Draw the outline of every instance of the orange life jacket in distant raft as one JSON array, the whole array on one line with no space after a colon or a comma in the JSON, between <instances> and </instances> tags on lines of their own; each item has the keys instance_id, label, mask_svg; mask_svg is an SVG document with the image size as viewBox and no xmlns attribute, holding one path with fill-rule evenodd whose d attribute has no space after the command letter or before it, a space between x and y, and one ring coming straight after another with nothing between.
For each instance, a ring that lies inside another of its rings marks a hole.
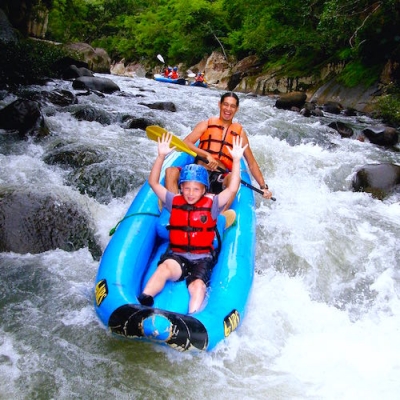
<instances>
[{"instance_id":1,"label":"orange life jacket in distant raft","mask_svg":"<svg viewBox=\"0 0 400 400\"><path fill-rule=\"evenodd\" d=\"M170 219L168 229L169 231L170 249L175 252L208 253L213 252L213 241L215 236L216 220L213 220L211 213L213 198L206 195L201 198L198 202L192 205L188 204L182 195L176 195L173 199Z\"/></svg>"},{"instance_id":2,"label":"orange life jacket in distant raft","mask_svg":"<svg viewBox=\"0 0 400 400\"><path fill-rule=\"evenodd\" d=\"M223 125L223 121L216 117L208 119L208 129L201 135L198 147L210 153L215 159L220 160L229 171L232 171L233 160L229 151L228 148L233 148L233 138L237 136L241 136L243 128L240 123L233 123L228 127L226 131Z\"/></svg>"}]
</instances>

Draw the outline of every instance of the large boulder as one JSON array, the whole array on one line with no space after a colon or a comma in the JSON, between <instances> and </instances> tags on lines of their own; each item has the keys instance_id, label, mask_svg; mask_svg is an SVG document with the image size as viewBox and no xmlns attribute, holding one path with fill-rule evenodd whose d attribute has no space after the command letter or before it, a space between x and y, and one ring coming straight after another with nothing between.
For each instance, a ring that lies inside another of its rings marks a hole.
<instances>
[{"instance_id":1,"label":"large boulder","mask_svg":"<svg viewBox=\"0 0 400 400\"><path fill-rule=\"evenodd\" d=\"M133 62L135 63L126 63L124 58L118 62L114 62L111 66L110 68L111 74L122 76L135 77L133 76L141 77L145 77L146 75L146 68L142 65L139 63Z\"/></svg>"},{"instance_id":2,"label":"large boulder","mask_svg":"<svg viewBox=\"0 0 400 400\"><path fill-rule=\"evenodd\" d=\"M356 191L371 193L375 198L382 199L390 194L400 183L400 166L388 163L376 164L367 165L358 170L355 175L352 182L353 189Z\"/></svg>"},{"instance_id":3,"label":"large boulder","mask_svg":"<svg viewBox=\"0 0 400 400\"><path fill-rule=\"evenodd\" d=\"M277 100L275 104L275 107L279 109L284 109L289 110L295 107L299 109L302 109L305 104L307 97L306 93L300 92L292 92L280 96Z\"/></svg>"},{"instance_id":4,"label":"large boulder","mask_svg":"<svg viewBox=\"0 0 400 400\"><path fill-rule=\"evenodd\" d=\"M71 50L79 55L87 64L89 69L94 72L101 73L110 73L111 60L109 56L105 50L100 48L94 48L86 43L74 43L66 46L68 50Z\"/></svg>"},{"instance_id":5,"label":"large boulder","mask_svg":"<svg viewBox=\"0 0 400 400\"><path fill-rule=\"evenodd\" d=\"M81 210L79 206L72 201L55 194L46 194L37 192L21 190L0 192L0 252L13 252L22 254L29 253L35 254L58 248L67 251L73 251L88 246L94 258L99 259L102 250L96 241L91 221L87 214Z\"/></svg>"},{"instance_id":6,"label":"large boulder","mask_svg":"<svg viewBox=\"0 0 400 400\"><path fill-rule=\"evenodd\" d=\"M219 52L213 52L208 58L204 69L205 75L207 82L221 89L226 90L231 76L230 66L224 55Z\"/></svg>"},{"instance_id":7,"label":"large boulder","mask_svg":"<svg viewBox=\"0 0 400 400\"><path fill-rule=\"evenodd\" d=\"M59 59L52 64L52 68L55 73L62 79L68 79L75 78L79 76L82 76L82 74L76 75L78 76L69 77L73 71L70 71L70 67L73 66L79 70L80 68L84 68L88 69L88 64L75 58L68 56L66 56Z\"/></svg>"},{"instance_id":8,"label":"large boulder","mask_svg":"<svg viewBox=\"0 0 400 400\"><path fill-rule=\"evenodd\" d=\"M344 123L340 121L332 121L328 126L333 129L337 131L343 138L350 138L352 135L353 137L353 129Z\"/></svg>"},{"instance_id":9,"label":"large boulder","mask_svg":"<svg viewBox=\"0 0 400 400\"><path fill-rule=\"evenodd\" d=\"M7 44L12 43L16 44L18 40L18 35L9 21L7 17L2 9L0 9L0 43L2 43Z\"/></svg>"},{"instance_id":10,"label":"large boulder","mask_svg":"<svg viewBox=\"0 0 400 400\"><path fill-rule=\"evenodd\" d=\"M74 89L84 89L95 90L104 93L113 93L120 90L119 86L114 82L111 79L98 77L83 76L75 79L72 85Z\"/></svg>"},{"instance_id":11,"label":"large boulder","mask_svg":"<svg viewBox=\"0 0 400 400\"><path fill-rule=\"evenodd\" d=\"M382 146L393 146L397 144L399 135L397 130L393 127L379 126L380 127L367 128L362 131L363 135L368 138L371 143Z\"/></svg>"},{"instance_id":12,"label":"large boulder","mask_svg":"<svg viewBox=\"0 0 400 400\"><path fill-rule=\"evenodd\" d=\"M340 103L333 101L327 101L327 102L323 104L323 111L333 114L339 114L342 112L343 108L343 107Z\"/></svg>"},{"instance_id":13,"label":"large boulder","mask_svg":"<svg viewBox=\"0 0 400 400\"><path fill-rule=\"evenodd\" d=\"M158 110L168 111L172 112L176 112L177 110L175 105L173 102L165 101L167 102L163 102L145 103L138 103L141 105L147 106L148 108Z\"/></svg>"},{"instance_id":14,"label":"large boulder","mask_svg":"<svg viewBox=\"0 0 400 400\"><path fill-rule=\"evenodd\" d=\"M89 76L93 77L94 75L92 71L87 68L83 67L77 67L77 66L73 64L74 65L70 65L67 67L65 69L62 73L62 79L67 80L69 80L77 78L83 76Z\"/></svg>"},{"instance_id":15,"label":"large boulder","mask_svg":"<svg viewBox=\"0 0 400 400\"><path fill-rule=\"evenodd\" d=\"M24 99L18 99L0 110L0 128L7 130L17 131L21 137L28 135L39 137L44 137L49 134L49 130L46 124L41 111L40 104L36 101Z\"/></svg>"},{"instance_id":16,"label":"large boulder","mask_svg":"<svg viewBox=\"0 0 400 400\"><path fill-rule=\"evenodd\" d=\"M228 83L228 90L234 90L238 87L245 77L250 76L255 76L261 73L261 63L256 55L252 55L245 58L240 61L233 67L232 71L232 75Z\"/></svg>"}]
</instances>

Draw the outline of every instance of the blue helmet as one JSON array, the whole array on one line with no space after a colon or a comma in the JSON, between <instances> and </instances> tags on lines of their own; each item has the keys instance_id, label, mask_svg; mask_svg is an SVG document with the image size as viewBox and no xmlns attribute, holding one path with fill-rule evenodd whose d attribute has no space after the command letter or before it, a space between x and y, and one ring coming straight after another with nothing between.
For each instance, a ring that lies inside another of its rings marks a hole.
<instances>
[{"instance_id":1,"label":"blue helmet","mask_svg":"<svg viewBox=\"0 0 400 400\"><path fill-rule=\"evenodd\" d=\"M208 191L209 185L209 179L207 170L203 166L195 164L188 164L183 167L180 174L179 184L180 186L183 182L192 181L198 182L204 185Z\"/></svg>"},{"instance_id":2,"label":"blue helmet","mask_svg":"<svg viewBox=\"0 0 400 400\"><path fill-rule=\"evenodd\" d=\"M174 66L173 70L176 71L178 70L178 67L176 66Z\"/></svg>"}]
</instances>

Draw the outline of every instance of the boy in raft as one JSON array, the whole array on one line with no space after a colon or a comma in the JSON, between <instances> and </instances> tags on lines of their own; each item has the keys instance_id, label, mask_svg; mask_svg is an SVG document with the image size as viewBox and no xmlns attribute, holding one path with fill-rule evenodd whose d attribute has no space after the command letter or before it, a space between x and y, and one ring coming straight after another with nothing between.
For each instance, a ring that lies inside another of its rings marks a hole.
<instances>
[{"instance_id":1,"label":"boy in raft","mask_svg":"<svg viewBox=\"0 0 400 400\"><path fill-rule=\"evenodd\" d=\"M208 172L203 166L195 164L186 165L181 172L179 182L181 194L176 194L168 191L159 181L161 169L166 155L171 152L170 143L172 138L172 134L166 133L158 141L158 155L149 176L148 182L155 193L171 213L169 224L170 246L158 263L158 268L149 280L138 299L142 305L150 306L154 305L154 298L164 287L167 281L181 281L185 278L190 297L189 308L189 314L199 311L205 297L207 285L210 279L211 273L216 261L212 243L214 238L217 218L230 198L236 194L239 188L240 180L240 160L248 145L242 146L242 137L234 138L232 149L228 149L233 159L231 178L227 187L217 195L206 193L209 188ZM191 226L196 228L191 231L187 228Z\"/></svg>"}]
</instances>

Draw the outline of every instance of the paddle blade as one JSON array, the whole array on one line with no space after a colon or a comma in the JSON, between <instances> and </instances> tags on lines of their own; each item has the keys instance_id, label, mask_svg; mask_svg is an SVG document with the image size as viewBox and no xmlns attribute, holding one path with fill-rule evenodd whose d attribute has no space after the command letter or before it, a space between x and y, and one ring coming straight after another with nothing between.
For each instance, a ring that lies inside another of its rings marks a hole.
<instances>
[{"instance_id":1,"label":"paddle blade","mask_svg":"<svg viewBox=\"0 0 400 400\"><path fill-rule=\"evenodd\" d=\"M146 133L149 139L154 141L158 141L158 138L161 138L163 134L167 132L167 130L159 126L154 125L152 126L148 126L146 129ZM195 157L196 153L189 148L182 140L174 135L172 135L172 138L170 146L171 147L175 146L176 150L184 152Z\"/></svg>"},{"instance_id":2,"label":"paddle blade","mask_svg":"<svg viewBox=\"0 0 400 400\"><path fill-rule=\"evenodd\" d=\"M158 60L162 62L164 65L165 62L162 56L160 55L162 54L158 54L157 56Z\"/></svg>"}]
</instances>

